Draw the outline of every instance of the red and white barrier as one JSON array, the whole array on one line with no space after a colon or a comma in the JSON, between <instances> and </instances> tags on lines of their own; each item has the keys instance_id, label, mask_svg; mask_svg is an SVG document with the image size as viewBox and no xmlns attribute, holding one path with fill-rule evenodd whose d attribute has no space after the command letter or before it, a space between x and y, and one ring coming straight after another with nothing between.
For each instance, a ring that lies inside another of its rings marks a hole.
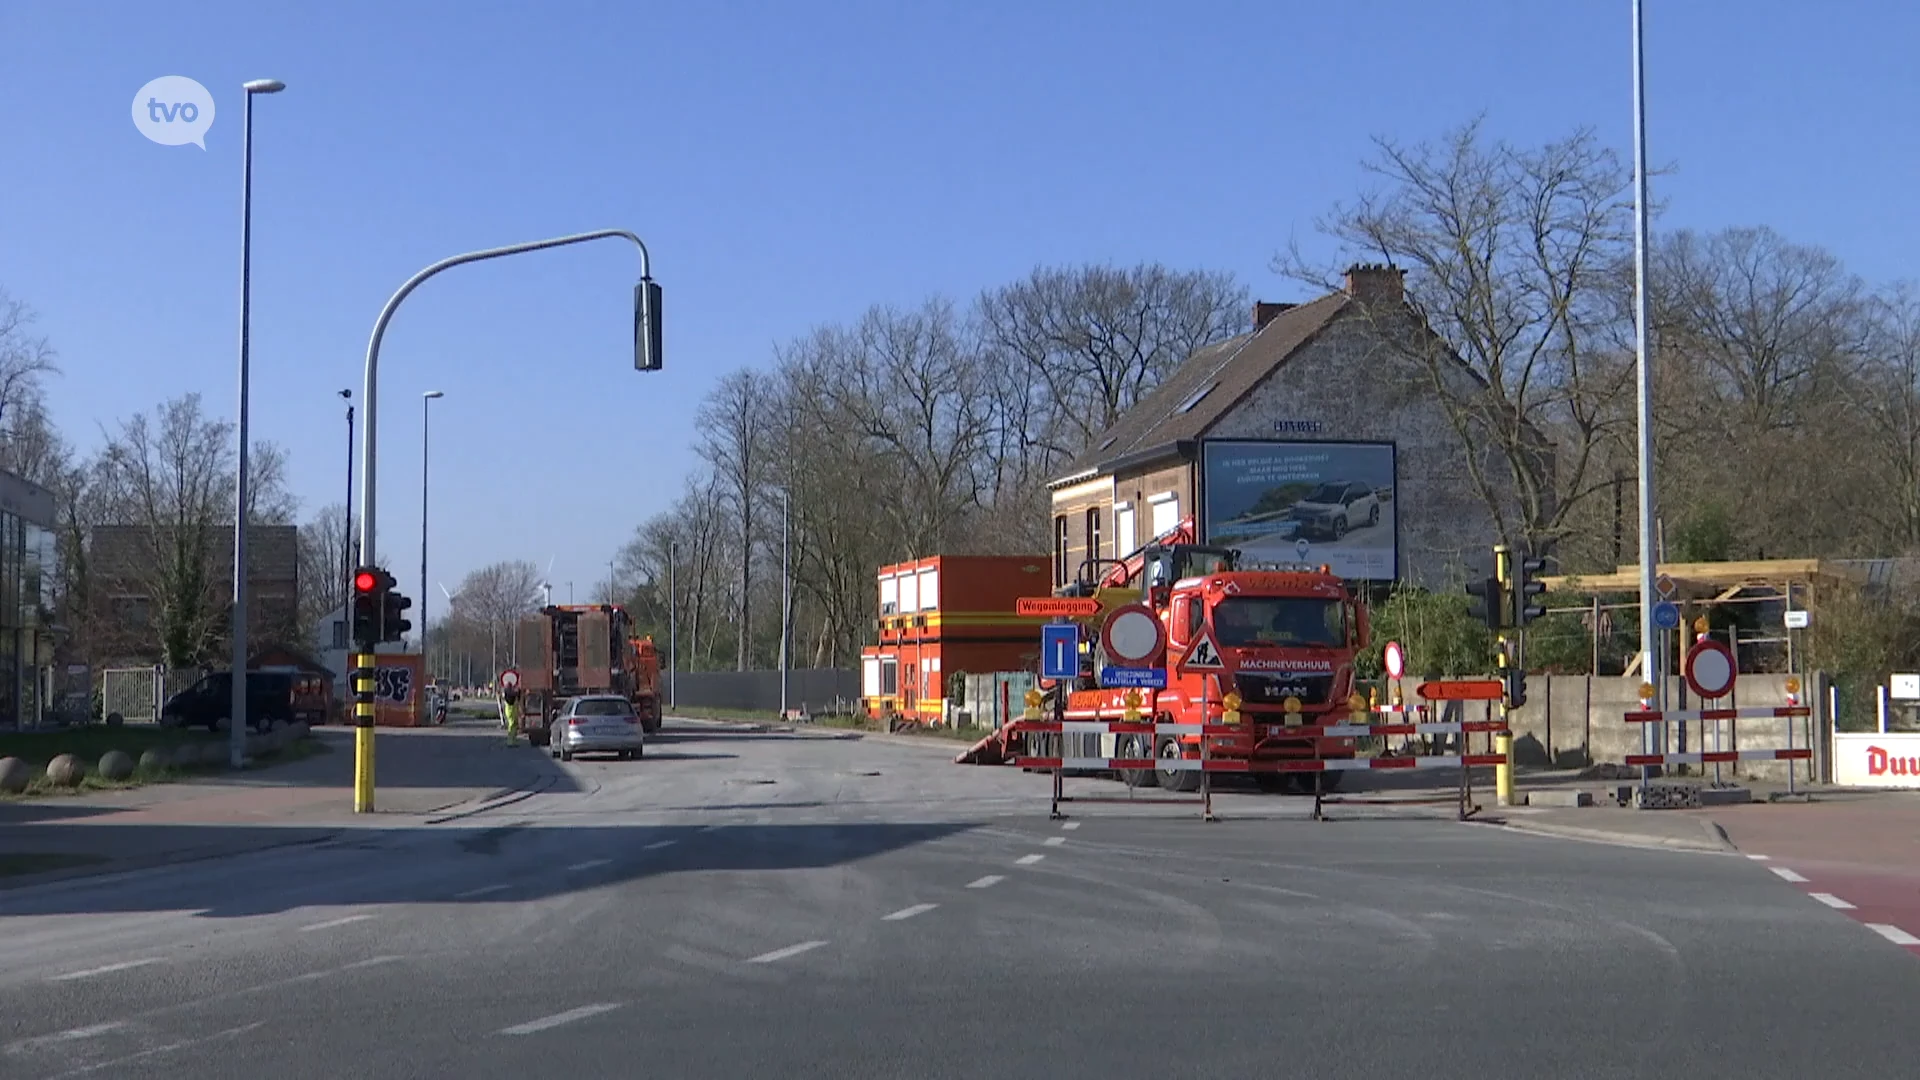
<instances>
[{"instance_id":1,"label":"red and white barrier","mask_svg":"<svg viewBox=\"0 0 1920 1080\"><path fill-rule=\"evenodd\" d=\"M1697 765L1743 761L1794 760L1812 759L1812 749L1779 749L1685 752L1658 754L1627 754L1624 763L1628 766Z\"/></svg>"},{"instance_id":2,"label":"red and white barrier","mask_svg":"<svg viewBox=\"0 0 1920 1080\"><path fill-rule=\"evenodd\" d=\"M1319 772L1421 769L1504 764L1505 756L1497 754L1462 754L1359 758L1286 758L1255 760L1242 757L1192 758L1115 758L1067 755L1047 757L1016 754L1013 762L1022 768L1086 771L1121 771L1155 769L1168 772L1249 773ZM1013 726L1016 732L1074 735L1200 735L1204 737L1230 737L1323 739L1399 735L1505 733L1509 727L1502 721L1477 721L1405 724L1339 724L1329 725L1211 724L1068 720L1064 721L1017 721Z\"/></svg>"},{"instance_id":3,"label":"red and white barrier","mask_svg":"<svg viewBox=\"0 0 1920 1080\"><path fill-rule=\"evenodd\" d=\"M1783 706L1779 707L1760 707L1686 710L1639 710L1625 713L1625 721L1633 723L1673 721L1679 722L1774 718L1785 717L1808 717L1811 709L1807 706Z\"/></svg>"}]
</instances>

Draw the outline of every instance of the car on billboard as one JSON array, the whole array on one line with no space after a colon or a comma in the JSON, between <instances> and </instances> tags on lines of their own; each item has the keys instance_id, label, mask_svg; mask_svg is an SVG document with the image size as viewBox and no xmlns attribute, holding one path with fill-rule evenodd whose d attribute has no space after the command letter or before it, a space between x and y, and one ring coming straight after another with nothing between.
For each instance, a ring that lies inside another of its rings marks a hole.
<instances>
[{"instance_id":1,"label":"car on billboard","mask_svg":"<svg viewBox=\"0 0 1920 1080\"><path fill-rule=\"evenodd\" d=\"M1359 482L1335 481L1321 483L1291 508L1288 516L1296 523L1298 535L1311 539L1341 539L1350 531L1379 524L1381 517L1381 500L1373 487Z\"/></svg>"}]
</instances>

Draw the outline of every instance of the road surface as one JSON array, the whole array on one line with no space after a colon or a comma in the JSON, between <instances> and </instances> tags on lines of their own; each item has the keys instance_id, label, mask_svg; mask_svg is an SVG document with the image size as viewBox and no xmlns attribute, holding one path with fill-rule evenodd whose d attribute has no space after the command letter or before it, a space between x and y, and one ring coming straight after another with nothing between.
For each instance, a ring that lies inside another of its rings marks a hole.
<instances>
[{"instance_id":1,"label":"road surface","mask_svg":"<svg viewBox=\"0 0 1920 1080\"><path fill-rule=\"evenodd\" d=\"M1311 1076L1317 1078L1893 1077L1913 1074L1920 959L1743 856L1636 849L1538 836L1392 811L1315 824L1302 800L1241 796L1210 826L1180 807L1077 807L1065 823L1046 820L1040 776L947 764L952 745L813 738L675 724L642 762L575 761L573 789L437 826L347 830L330 842L165 869L0 891L0 1077L121 1076L202 1078L913 1077Z\"/></svg>"}]
</instances>

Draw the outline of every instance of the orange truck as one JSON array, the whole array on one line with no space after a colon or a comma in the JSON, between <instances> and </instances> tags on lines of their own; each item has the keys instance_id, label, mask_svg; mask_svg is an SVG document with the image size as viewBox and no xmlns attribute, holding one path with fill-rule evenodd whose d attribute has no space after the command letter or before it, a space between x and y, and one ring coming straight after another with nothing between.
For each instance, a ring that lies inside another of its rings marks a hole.
<instances>
[{"instance_id":1,"label":"orange truck","mask_svg":"<svg viewBox=\"0 0 1920 1080\"><path fill-rule=\"evenodd\" d=\"M1069 721L1124 721L1128 687L1101 685L1103 669L1122 666L1105 655L1099 633L1106 614L1125 604L1144 603L1161 623L1166 643L1164 655L1152 664L1164 673L1165 689L1140 688L1140 717L1163 723L1224 725L1226 694L1238 694L1243 734L1205 736L1207 758L1264 760L1352 758L1357 748L1353 738L1289 735L1288 728L1345 722L1353 705L1355 657L1369 639L1368 612L1359 595L1325 566L1246 564L1236 550L1192 543L1191 523L1185 523L1124 561L1092 560L1081 566L1079 579L1059 594L1098 598L1101 612L1082 621L1079 675L1070 686L1053 686L1046 703L1050 714ZM1201 734L1117 735L1069 737L1100 739L1101 746L1066 756L1163 760L1200 757ZM1014 757L1013 738L1060 739L1059 735L1012 735L1002 730L956 759L964 763L996 764ZM1200 774L1189 770L1152 769L1128 774L1130 784L1197 790ZM1263 789L1300 790L1313 782L1313 773L1254 772ZM1204 637L1212 644L1220 669L1185 671L1180 664ZM1327 771L1322 784L1329 790L1343 774Z\"/></svg>"},{"instance_id":2,"label":"orange truck","mask_svg":"<svg viewBox=\"0 0 1920 1080\"><path fill-rule=\"evenodd\" d=\"M617 694L630 698L646 734L658 732L661 722L659 655L650 638L632 634L632 618L620 605L553 605L522 619L515 630L520 687L524 695L523 724L531 744L548 745L551 725L566 699L592 694Z\"/></svg>"}]
</instances>

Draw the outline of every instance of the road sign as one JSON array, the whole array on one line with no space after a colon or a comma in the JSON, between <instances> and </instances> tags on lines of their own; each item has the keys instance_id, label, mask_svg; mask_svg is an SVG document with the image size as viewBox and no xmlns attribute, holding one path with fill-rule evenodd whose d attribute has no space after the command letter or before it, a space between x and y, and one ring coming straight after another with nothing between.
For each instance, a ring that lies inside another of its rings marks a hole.
<instances>
[{"instance_id":1,"label":"road sign","mask_svg":"<svg viewBox=\"0 0 1920 1080\"><path fill-rule=\"evenodd\" d=\"M1167 685L1166 669L1160 667L1144 668L1107 666L1102 668L1100 675L1101 684L1105 687L1123 687L1157 689L1165 689Z\"/></svg>"},{"instance_id":2,"label":"road sign","mask_svg":"<svg viewBox=\"0 0 1920 1080\"><path fill-rule=\"evenodd\" d=\"M1397 679L1403 676L1405 667L1404 654L1402 649L1398 642L1388 642L1384 648L1383 655L1383 661L1385 669L1389 677Z\"/></svg>"},{"instance_id":3,"label":"road sign","mask_svg":"<svg viewBox=\"0 0 1920 1080\"><path fill-rule=\"evenodd\" d=\"M1920 674L1906 673L1895 673L1890 676L1889 685L1889 697L1901 700L1920 700Z\"/></svg>"},{"instance_id":4,"label":"road sign","mask_svg":"<svg viewBox=\"0 0 1920 1080\"><path fill-rule=\"evenodd\" d=\"M1182 672L1224 672L1227 668L1226 661L1209 631L1203 628L1198 636L1181 659L1178 666Z\"/></svg>"},{"instance_id":5,"label":"road sign","mask_svg":"<svg viewBox=\"0 0 1920 1080\"><path fill-rule=\"evenodd\" d=\"M1681 613L1678 606L1670 601L1662 600L1655 603L1651 610L1652 622L1658 629L1671 630L1678 628L1681 623Z\"/></svg>"},{"instance_id":6,"label":"road sign","mask_svg":"<svg viewBox=\"0 0 1920 1080\"><path fill-rule=\"evenodd\" d=\"M1068 617L1089 617L1099 614L1102 605L1096 598L1050 597L1023 597L1016 600L1016 614L1020 616L1057 618Z\"/></svg>"},{"instance_id":7,"label":"road sign","mask_svg":"<svg viewBox=\"0 0 1920 1080\"><path fill-rule=\"evenodd\" d=\"M1504 695L1504 683L1499 680L1451 680L1422 683L1416 690L1420 697L1429 701L1500 700Z\"/></svg>"},{"instance_id":8,"label":"road sign","mask_svg":"<svg viewBox=\"0 0 1920 1080\"><path fill-rule=\"evenodd\" d=\"M520 676L517 670L510 668L501 672L498 679L500 690L517 689L520 683Z\"/></svg>"},{"instance_id":9,"label":"road sign","mask_svg":"<svg viewBox=\"0 0 1920 1080\"><path fill-rule=\"evenodd\" d=\"M1165 650L1165 629L1154 610L1145 604L1131 603L1116 609L1107 618L1101 630L1101 642L1106 655L1120 667L1145 667L1156 662Z\"/></svg>"},{"instance_id":10,"label":"road sign","mask_svg":"<svg viewBox=\"0 0 1920 1080\"><path fill-rule=\"evenodd\" d=\"M1701 639L1691 647L1685 657L1684 676L1690 687L1702 698L1721 698L1730 692L1736 680L1737 671L1733 654L1725 644L1712 639Z\"/></svg>"},{"instance_id":11,"label":"road sign","mask_svg":"<svg viewBox=\"0 0 1920 1080\"><path fill-rule=\"evenodd\" d=\"M1073 680L1078 674L1079 627L1074 624L1050 624L1041 627L1042 650L1041 671L1042 676L1049 679Z\"/></svg>"},{"instance_id":12,"label":"road sign","mask_svg":"<svg viewBox=\"0 0 1920 1080\"><path fill-rule=\"evenodd\" d=\"M1806 629L1810 624L1810 613L1806 610L1787 610L1784 614L1784 624L1786 629Z\"/></svg>"},{"instance_id":13,"label":"road sign","mask_svg":"<svg viewBox=\"0 0 1920 1080\"><path fill-rule=\"evenodd\" d=\"M1654 586L1656 594L1663 599L1670 599L1678 589L1675 583L1667 574L1660 574L1655 580Z\"/></svg>"}]
</instances>

